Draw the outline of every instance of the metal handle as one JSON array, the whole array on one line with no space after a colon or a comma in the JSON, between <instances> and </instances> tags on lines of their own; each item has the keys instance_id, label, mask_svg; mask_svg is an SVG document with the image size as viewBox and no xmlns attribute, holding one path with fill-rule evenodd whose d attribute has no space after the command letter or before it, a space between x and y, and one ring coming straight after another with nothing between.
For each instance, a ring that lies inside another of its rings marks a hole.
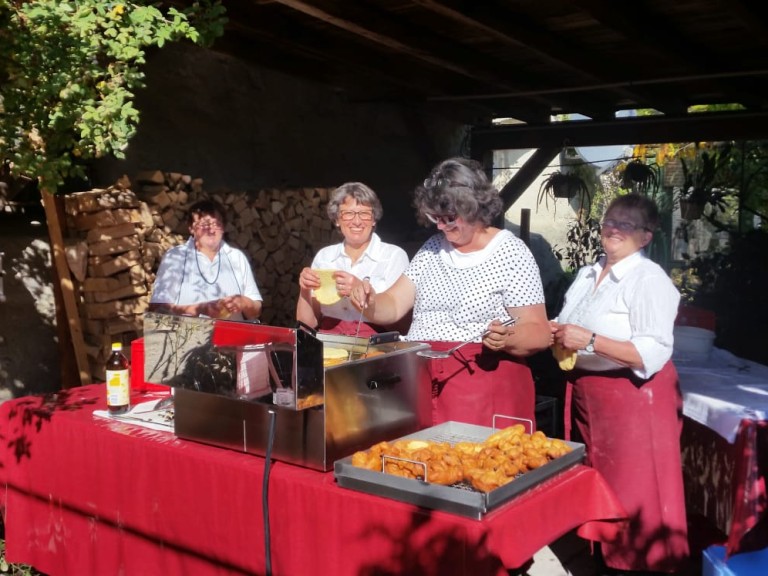
<instances>
[{"instance_id":1,"label":"metal handle","mask_svg":"<svg viewBox=\"0 0 768 576\"><path fill-rule=\"evenodd\" d=\"M514 325L518 319L517 317L511 317L501 323L501 326L507 326ZM451 349L451 353L455 352L462 347L472 342L471 340L463 342L455 347ZM491 329L486 329L480 336L481 340L486 336L491 333Z\"/></svg>"},{"instance_id":2,"label":"metal handle","mask_svg":"<svg viewBox=\"0 0 768 576\"><path fill-rule=\"evenodd\" d=\"M496 418L513 420L524 423L527 423L529 428L528 433L533 435L534 429L534 425L531 419L517 417L500 414L494 414L492 417L492 426L494 430L499 429L496 423Z\"/></svg>"},{"instance_id":3,"label":"metal handle","mask_svg":"<svg viewBox=\"0 0 768 576\"><path fill-rule=\"evenodd\" d=\"M382 473L387 473L385 467L386 461L387 459L395 461L405 462L410 463L423 468L424 474L423 480L417 477L416 480L427 482L428 468L426 463L420 461L399 457L383 454L381 457L382 469Z\"/></svg>"},{"instance_id":4,"label":"metal handle","mask_svg":"<svg viewBox=\"0 0 768 576\"><path fill-rule=\"evenodd\" d=\"M506 320L500 323L501 326L508 326L513 325L517 322L518 318L519 317L511 317ZM482 338L489 334L491 331L489 328L482 333L481 338Z\"/></svg>"},{"instance_id":5,"label":"metal handle","mask_svg":"<svg viewBox=\"0 0 768 576\"><path fill-rule=\"evenodd\" d=\"M385 332L372 335L369 340L369 345L375 345L392 342L399 341L400 333L396 331L389 332Z\"/></svg>"},{"instance_id":6,"label":"metal handle","mask_svg":"<svg viewBox=\"0 0 768 576\"><path fill-rule=\"evenodd\" d=\"M392 374L390 375L378 375L374 377L369 379L366 384L369 389L374 390L382 388L392 388L394 384L400 383L401 379L400 374Z\"/></svg>"}]
</instances>

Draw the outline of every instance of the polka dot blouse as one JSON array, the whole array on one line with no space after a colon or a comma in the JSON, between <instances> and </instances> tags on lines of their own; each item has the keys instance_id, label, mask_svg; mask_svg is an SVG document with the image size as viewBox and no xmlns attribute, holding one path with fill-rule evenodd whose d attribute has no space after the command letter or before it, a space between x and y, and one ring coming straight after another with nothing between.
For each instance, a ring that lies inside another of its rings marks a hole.
<instances>
[{"instance_id":1,"label":"polka dot blouse","mask_svg":"<svg viewBox=\"0 0 768 576\"><path fill-rule=\"evenodd\" d=\"M539 269L529 248L510 232L503 229L481 250L467 254L459 252L446 240L442 233L432 236L416 254L404 274L416 285L416 296L411 327L405 339L413 341L460 341L472 339L480 343L479 336L493 319L508 319L507 308L544 303L544 295Z\"/></svg>"}]
</instances>

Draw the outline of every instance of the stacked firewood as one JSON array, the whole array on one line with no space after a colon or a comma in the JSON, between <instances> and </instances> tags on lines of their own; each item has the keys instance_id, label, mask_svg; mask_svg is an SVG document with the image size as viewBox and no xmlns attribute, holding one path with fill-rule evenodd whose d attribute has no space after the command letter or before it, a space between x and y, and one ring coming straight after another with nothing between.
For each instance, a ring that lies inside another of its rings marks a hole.
<instances>
[{"instance_id":1,"label":"stacked firewood","mask_svg":"<svg viewBox=\"0 0 768 576\"><path fill-rule=\"evenodd\" d=\"M298 276L303 266L307 266L318 249L335 241L332 226L325 213L329 188L263 189L256 192L205 192L202 180L181 174L150 171L138 174L131 183L125 176L107 190L95 190L67 195L65 199L68 262L78 285L81 321L93 380L103 378L103 367L112 341L122 340L126 345L142 333L143 314L147 308L154 278L162 256L169 248L188 239L187 212L190 205L203 198L215 199L226 209L225 239L232 245L243 250L250 259L264 302L262 322L270 325L291 326L295 325L295 306L298 293Z\"/></svg>"},{"instance_id":2,"label":"stacked firewood","mask_svg":"<svg viewBox=\"0 0 768 576\"><path fill-rule=\"evenodd\" d=\"M149 208L156 226L157 235L161 240L170 233L185 240L189 235L187 220L188 209L193 202L206 198L219 202L226 210L225 240L235 247L244 251L250 260L257 284L264 299L262 322L270 325L291 326L295 325L295 307L298 294L298 276L303 266L309 265L318 249L333 242L333 227L325 212L330 190L325 188L264 189L255 192L233 191L219 191L212 193L205 191L202 180L180 174L155 171L139 173L134 179L134 189L137 195ZM156 245L154 235L149 236L145 250L161 256L167 248L162 242Z\"/></svg>"},{"instance_id":3,"label":"stacked firewood","mask_svg":"<svg viewBox=\"0 0 768 576\"><path fill-rule=\"evenodd\" d=\"M67 233L65 252L78 289L81 324L91 375L94 380L103 378L105 361L112 341L123 341L125 345L141 333L142 315L147 307L149 298L151 263L145 265L143 255L143 239L148 230L154 227L152 217L146 205L141 203L129 188L127 179L123 179L107 190L94 190L68 195L64 199Z\"/></svg>"}]
</instances>

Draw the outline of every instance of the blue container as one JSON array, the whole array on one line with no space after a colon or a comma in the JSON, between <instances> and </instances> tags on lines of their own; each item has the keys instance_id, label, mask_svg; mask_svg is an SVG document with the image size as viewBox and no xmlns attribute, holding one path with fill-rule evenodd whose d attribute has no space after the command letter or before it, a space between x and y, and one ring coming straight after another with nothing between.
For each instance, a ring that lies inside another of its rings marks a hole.
<instances>
[{"instance_id":1,"label":"blue container","mask_svg":"<svg viewBox=\"0 0 768 576\"><path fill-rule=\"evenodd\" d=\"M725 546L709 546L703 553L702 576L768 576L768 548L755 551L735 554L725 560Z\"/></svg>"}]
</instances>

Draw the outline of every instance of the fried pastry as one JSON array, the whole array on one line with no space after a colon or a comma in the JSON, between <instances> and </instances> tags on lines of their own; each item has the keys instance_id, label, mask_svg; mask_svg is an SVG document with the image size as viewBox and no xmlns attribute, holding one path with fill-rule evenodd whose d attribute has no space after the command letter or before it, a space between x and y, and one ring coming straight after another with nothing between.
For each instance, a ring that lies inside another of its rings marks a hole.
<instances>
[{"instance_id":1,"label":"fried pastry","mask_svg":"<svg viewBox=\"0 0 768 576\"><path fill-rule=\"evenodd\" d=\"M488 492L506 484L521 474L545 465L548 461L566 454L572 450L563 440L548 438L541 430L527 435L522 424L517 424L493 433L483 442L462 441L455 444L417 439L401 439L391 443L382 442L373 446L368 450L355 453L352 458L352 465L377 471L383 470L387 473L437 484L450 485L466 482L479 491Z\"/></svg>"}]
</instances>

